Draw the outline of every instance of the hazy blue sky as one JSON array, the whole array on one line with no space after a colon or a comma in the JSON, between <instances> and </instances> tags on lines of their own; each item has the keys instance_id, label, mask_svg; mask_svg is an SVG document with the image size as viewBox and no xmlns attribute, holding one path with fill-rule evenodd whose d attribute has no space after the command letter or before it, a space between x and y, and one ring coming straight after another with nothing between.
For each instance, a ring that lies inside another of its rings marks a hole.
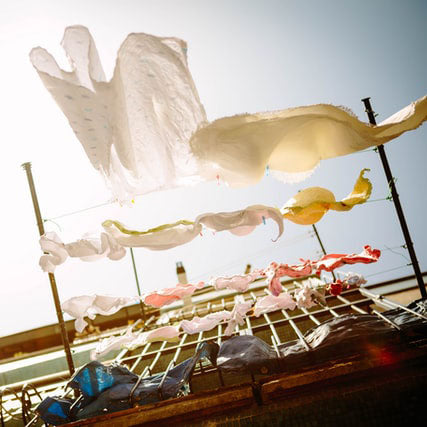
<instances>
[{"instance_id":1,"label":"hazy blue sky","mask_svg":"<svg viewBox=\"0 0 427 427\"><path fill-rule=\"evenodd\" d=\"M118 48L129 32L143 32L163 36L176 36L187 41L190 68L209 119L245 112L265 111L319 103L329 103L348 107L363 120L367 120L360 98L370 96L380 121L427 93L427 2L411 0L329 1L175 1L22 0L0 3L0 48L2 63L0 74L1 138L3 153L0 162L2 204L1 217L3 232L1 255L0 336L57 321L47 277L39 268L38 234L25 175L19 165L31 160L43 217L52 218L105 202L110 196L97 172L93 170L64 116L42 84L27 58L31 48L39 45L48 49L64 67L69 68L60 44L65 26L79 24L87 26L93 35L107 76L111 77ZM311 186L326 186L340 199L350 191L360 170L365 167L371 168L369 176L374 186L373 199L382 199L389 193L378 155L371 151L322 162L311 178L297 185L284 185L267 176L256 186L235 190L213 183L141 196L132 209L112 205L46 222L46 229L57 231L67 242L89 231L98 231L102 220L113 217L139 230L185 218L194 219L200 212L229 211L260 203L279 207L300 189ZM251 235L241 238L225 233L207 234L186 245L164 252L136 249L137 268L144 291L176 284L175 261L183 261L190 280L207 279L211 276L242 272L247 262L261 268L271 261L294 262L301 258L319 257L319 245L310 235L311 228L285 222L285 235L276 243L270 242L276 231L273 224L260 227ZM427 270L426 187L427 130L424 126L388 144L386 148L413 238L422 270ZM365 243L381 249L394 248L404 243L392 203L381 201L360 206L348 213L329 212L317 225L328 252L359 252ZM129 255L117 263L106 259L92 264L71 259L57 269L56 276L61 300L84 293L137 294ZM378 264L351 267L376 282L413 273L406 260L406 250L393 249L402 255L386 250Z\"/></svg>"}]
</instances>

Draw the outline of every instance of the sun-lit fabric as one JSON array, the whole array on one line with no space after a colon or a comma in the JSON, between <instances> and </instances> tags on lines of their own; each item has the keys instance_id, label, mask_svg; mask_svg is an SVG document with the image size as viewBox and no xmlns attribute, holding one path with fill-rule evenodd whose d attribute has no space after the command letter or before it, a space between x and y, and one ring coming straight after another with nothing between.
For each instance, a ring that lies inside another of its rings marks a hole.
<instances>
[{"instance_id":1,"label":"sun-lit fabric","mask_svg":"<svg viewBox=\"0 0 427 427\"><path fill-rule=\"evenodd\" d=\"M283 292L277 296L272 295L268 295L264 297L258 298L255 304L254 309L254 316L258 317L263 314L267 313L281 309L288 310L292 310L296 308L296 303L292 297L292 295L287 292Z\"/></svg>"},{"instance_id":2,"label":"sun-lit fabric","mask_svg":"<svg viewBox=\"0 0 427 427\"><path fill-rule=\"evenodd\" d=\"M386 143L406 131L418 128L427 118L427 96L418 100L375 127L361 121L345 108L322 104L292 108L278 111L239 115L221 118L199 129L191 138L191 148L201 163L205 165L203 169L205 179L213 179L217 176L232 186L244 186L257 183L264 175L267 164L276 178L282 177L286 182L296 182L306 178L321 160L350 154L374 146Z\"/></svg>"},{"instance_id":3,"label":"sun-lit fabric","mask_svg":"<svg viewBox=\"0 0 427 427\"><path fill-rule=\"evenodd\" d=\"M130 200L134 195L198 182L198 167L189 147L189 138L207 119L188 68L185 41L171 37L162 38L146 34L130 34L122 44L118 52L114 75L107 83L95 44L87 28L80 26L72 26L65 29L62 45L70 62L72 72L61 71L52 55L39 46L31 51L30 58L44 84L63 111L92 164L105 178L113 194L121 200Z\"/></svg>"},{"instance_id":4,"label":"sun-lit fabric","mask_svg":"<svg viewBox=\"0 0 427 427\"><path fill-rule=\"evenodd\" d=\"M185 42L175 38L163 38L141 33L129 35L119 49L112 79L107 81L92 37L86 27L75 26L66 28L62 44L71 64L71 72L61 70L52 56L39 46L31 51L30 58L42 81L64 113L93 166L104 176L114 196L123 201L132 199L134 195L219 178L233 186L244 186L256 183L263 177L267 165L275 177L288 182L295 182L306 178L321 160L349 154L390 141L404 132L417 128L427 119L427 97L419 99L376 126L361 121L345 108L323 104L221 118L209 124L188 67Z\"/></svg>"},{"instance_id":5,"label":"sun-lit fabric","mask_svg":"<svg viewBox=\"0 0 427 427\"><path fill-rule=\"evenodd\" d=\"M231 320L231 312L226 310L222 310L222 311L211 313L201 318L197 316L190 320L182 320L180 324L180 328L187 334L193 334L197 333L211 330L215 327L221 322Z\"/></svg>"},{"instance_id":6,"label":"sun-lit fabric","mask_svg":"<svg viewBox=\"0 0 427 427\"><path fill-rule=\"evenodd\" d=\"M83 319L86 316L93 320L98 314L105 315L112 315L128 304L134 303L139 299L136 297L124 297L100 295L83 295L70 298L62 303L61 307L63 311L75 319L75 327L78 332L82 332L88 323Z\"/></svg>"},{"instance_id":7,"label":"sun-lit fabric","mask_svg":"<svg viewBox=\"0 0 427 427\"><path fill-rule=\"evenodd\" d=\"M242 299L236 302L231 313L231 317L223 334L227 336L231 335L235 330L236 326L238 325L242 326L245 322L245 318L247 314L251 309L253 303L250 301L245 302L242 296L238 296Z\"/></svg>"},{"instance_id":8,"label":"sun-lit fabric","mask_svg":"<svg viewBox=\"0 0 427 427\"><path fill-rule=\"evenodd\" d=\"M89 262L108 257L110 260L119 260L125 256L126 252L125 248L120 245L110 236L106 233L101 233L99 237L89 237L83 238L71 243L64 244L55 232L46 232L40 239L40 244L41 248L46 254L41 256L39 264L43 271L53 273L56 267L66 261L69 256L79 258L83 261Z\"/></svg>"},{"instance_id":9,"label":"sun-lit fabric","mask_svg":"<svg viewBox=\"0 0 427 427\"><path fill-rule=\"evenodd\" d=\"M131 349L131 350L151 342L157 342L162 341L175 342L179 341L179 330L177 327L169 326L158 328L148 332L132 332L132 327L129 327L124 335L118 336L112 336L99 341L95 349L90 354L91 360L96 360L113 350L117 350L125 347Z\"/></svg>"},{"instance_id":10,"label":"sun-lit fabric","mask_svg":"<svg viewBox=\"0 0 427 427\"><path fill-rule=\"evenodd\" d=\"M107 220L102 223L104 230L120 244L126 247L142 247L153 250L162 250L172 248L189 242L201 233L203 226L213 231L218 232L226 230L238 236L243 236L250 233L267 219L272 218L278 225L279 229L279 233L276 240L280 237L283 232L283 219L279 210L276 208L260 205L254 205L241 210L232 212L206 213L198 216L195 221L182 220L172 224L167 224L144 231L131 230L119 222L112 220Z\"/></svg>"},{"instance_id":11,"label":"sun-lit fabric","mask_svg":"<svg viewBox=\"0 0 427 427\"><path fill-rule=\"evenodd\" d=\"M360 173L352 192L345 198L340 201L336 201L334 194L330 191L324 188L318 187L310 187L299 192L284 205L281 210L283 217L295 223L302 225L310 225L318 222L329 209L337 211L350 211L355 205L365 203L370 197L372 190L372 185L370 181L364 177L364 172L370 169L363 169Z\"/></svg>"},{"instance_id":12,"label":"sun-lit fabric","mask_svg":"<svg viewBox=\"0 0 427 427\"><path fill-rule=\"evenodd\" d=\"M226 230L238 236L243 236L249 234L259 225L265 222L265 220L269 218L275 221L279 228L279 233L275 240L277 240L282 234L284 229L283 224L283 220L280 212L277 208L260 205L255 205L245 208L245 209L232 212L208 213L200 215L196 218L196 222L201 224L207 228L217 232Z\"/></svg>"},{"instance_id":13,"label":"sun-lit fabric","mask_svg":"<svg viewBox=\"0 0 427 427\"><path fill-rule=\"evenodd\" d=\"M230 289L235 290L239 292L246 292L252 282L265 275L263 270L258 269L249 273L241 275L226 276L222 276L210 279L209 285L213 286L217 290L226 289Z\"/></svg>"},{"instance_id":14,"label":"sun-lit fabric","mask_svg":"<svg viewBox=\"0 0 427 427\"><path fill-rule=\"evenodd\" d=\"M103 229L120 244L125 247L143 247L152 250L166 250L189 242L202 232L202 225L189 221L184 220L171 224L167 224L144 231L138 231L129 229L119 222L112 220L107 220L102 223Z\"/></svg>"},{"instance_id":15,"label":"sun-lit fabric","mask_svg":"<svg viewBox=\"0 0 427 427\"><path fill-rule=\"evenodd\" d=\"M381 251L377 249L372 249L369 245L365 245L363 251L359 254L329 254L324 256L318 261L313 263L315 268L318 273L323 270L329 272L346 264L351 264L362 263L367 264L372 263L378 261L381 254Z\"/></svg>"},{"instance_id":16,"label":"sun-lit fabric","mask_svg":"<svg viewBox=\"0 0 427 427\"><path fill-rule=\"evenodd\" d=\"M197 284L178 284L172 288L165 288L159 291L152 292L147 294L143 296L143 302L147 305L159 308L184 298L186 296L192 295L195 291L204 287L204 282L200 282Z\"/></svg>"}]
</instances>

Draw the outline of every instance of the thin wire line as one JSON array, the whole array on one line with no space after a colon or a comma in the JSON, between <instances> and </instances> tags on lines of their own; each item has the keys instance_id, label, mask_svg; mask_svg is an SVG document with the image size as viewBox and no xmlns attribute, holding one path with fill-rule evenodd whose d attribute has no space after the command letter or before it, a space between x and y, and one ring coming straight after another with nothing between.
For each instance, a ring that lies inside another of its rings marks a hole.
<instances>
[{"instance_id":1,"label":"thin wire line","mask_svg":"<svg viewBox=\"0 0 427 427\"><path fill-rule=\"evenodd\" d=\"M401 266L386 270L378 272L373 274L367 275L364 277L366 278L381 274L388 272L393 271L404 268L406 268L412 265L412 264L408 263L410 264L408 264Z\"/></svg>"},{"instance_id":2,"label":"thin wire line","mask_svg":"<svg viewBox=\"0 0 427 427\"><path fill-rule=\"evenodd\" d=\"M108 205L114 203L113 201L108 201L106 202L79 210L68 213L63 214L55 217L49 218L44 219L43 221L50 221L58 219L77 214L90 210Z\"/></svg>"}]
</instances>

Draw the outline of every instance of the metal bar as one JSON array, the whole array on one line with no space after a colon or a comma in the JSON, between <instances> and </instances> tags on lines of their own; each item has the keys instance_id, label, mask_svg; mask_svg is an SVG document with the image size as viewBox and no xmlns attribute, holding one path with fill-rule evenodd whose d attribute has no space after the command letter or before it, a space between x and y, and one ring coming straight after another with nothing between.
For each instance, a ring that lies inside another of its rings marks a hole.
<instances>
[{"instance_id":1,"label":"metal bar","mask_svg":"<svg viewBox=\"0 0 427 427\"><path fill-rule=\"evenodd\" d=\"M263 315L265 319L271 330L273 336L277 343L277 344L281 344L281 342L274 325L266 312Z\"/></svg>"},{"instance_id":2,"label":"metal bar","mask_svg":"<svg viewBox=\"0 0 427 427\"><path fill-rule=\"evenodd\" d=\"M385 316L376 310L372 310L372 312L386 322L390 324L395 328L400 331L402 329L399 326L390 319L389 319Z\"/></svg>"},{"instance_id":3,"label":"metal bar","mask_svg":"<svg viewBox=\"0 0 427 427\"><path fill-rule=\"evenodd\" d=\"M387 180L389 186L391 191L392 198L397 214L404 237L405 241L410 257L422 298L427 299L427 293L422 275L417 258L416 254L404 214L391 170L383 145L378 145L378 150ZM368 116L370 124L377 126L376 125L375 114L371 107L370 98L368 97L361 100L364 104L366 112Z\"/></svg>"},{"instance_id":4,"label":"metal bar","mask_svg":"<svg viewBox=\"0 0 427 427\"><path fill-rule=\"evenodd\" d=\"M304 347L307 352L308 350L309 352L310 348L305 339L302 333L296 325L295 323L290 317L287 313L286 310L281 310L281 311L283 315L289 323L296 333Z\"/></svg>"},{"instance_id":5,"label":"metal bar","mask_svg":"<svg viewBox=\"0 0 427 427\"><path fill-rule=\"evenodd\" d=\"M323 255L326 255L326 251L323 245L322 241L320 237L317 229L315 225L313 224L312 223L312 227L315 233L317 239L321 248ZM331 271L332 276L334 280L335 281L336 281L336 277L334 271Z\"/></svg>"},{"instance_id":6,"label":"metal bar","mask_svg":"<svg viewBox=\"0 0 427 427\"><path fill-rule=\"evenodd\" d=\"M61 308L55 277L53 273L48 273L52 293L61 334L62 341L70 374L71 377L75 370L71 353L69 341ZM31 170L31 163L28 162L21 164L26 173L31 195L39 232L41 237L45 232L36 192Z\"/></svg>"},{"instance_id":7,"label":"metal bar","mask_svg":"<svg viewBox=\"0 0 427 427\"><path fill-rule=\"evenodd\" d=\"M138 275L137 271L134 256L133 249L134 248L130 247L130 251L132 262L135 279L138 293L139 297L139 304L142 317L142 318L145 324L146 318L146 317L144 305L141 299L142 295L139 282Z\"/></svg>"},{"instance_id":8,"label":"metal bar","mask_svg":"<svg viewBox=\"0 0 427 427\"><path fill-rule=\"evenodd\" d=\"M368 314L366 311L356 306L350 302L350 301L343 297L339 295L335 296L340 300L347 304L349 304L352 309L357 312L361 314Z\"/></svg>"},{"instance_id":9,"label":"metal bar","mask_svg":"<svg viewBox=\"0 0 427 427\"><path fill-rule=\"evenodd\" d=\"M164 382L170 370L173 366L175 366L182 349L182 347L188 335L185 333L182 337L179 344L177 349L173 358L168 365L168 366L158 386L157 391L159 396L162 401L163 399L163 394L162 390Z\"/></svg>"},{"instance_id":10,"label":"metal bar","mask_svg":"<svg viewBox=\"0 0 427 427\"><path fill-rule=\"evenodd\" d=\"M369 297L376 300L381 303L381 302L388 308L400 308L412 314L417 317L427 320L427 316L424 316L424 315L413 310L401 304L395 302L386 298L381 295L375 294L363 288L359 288L361 294Z\"/></svg>"}]
</instances>

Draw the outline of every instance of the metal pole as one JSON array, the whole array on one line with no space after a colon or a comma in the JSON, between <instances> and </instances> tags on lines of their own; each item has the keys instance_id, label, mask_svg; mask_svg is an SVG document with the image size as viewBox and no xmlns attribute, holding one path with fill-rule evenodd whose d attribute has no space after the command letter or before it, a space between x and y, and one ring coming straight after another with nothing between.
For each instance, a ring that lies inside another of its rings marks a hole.
<instances>
[{"instance_id":1,"label":"metal pole","mask_svg":"<svg viewBox=\"0 0 427 427\"><path fill-rule=\"evenodd\" d=\"M142 318L145 325L146 319L146 317L144 305L142 302L141 297L142 296L140 288L138 276L136 268L133 250L132 246L130 249L130 250L133 268L136 282L138 292L139 298L140 296L139 302Z\"/></svg>"},{"instance_id":2,"label":"metal pole","mask_svg":"<svg viewBox=\"0 0 427 427\"><path fill-rule=\"evenodd\" d=\"M326 255L326 252L320 237L317 230L316 226L313 224L312 223L312 227L314 231L321 248L323 254ZM336 277L334 271L331 271L332 276L334 280L335 281L336 281Z\"/></svg>"},{"instance_id":3,"label":"metal pole","mask_svg":"<svg viewBox=\"0 0 427 427\"><path fill-rule=\"evenodd\" d=\"M387 180L390 187L392 198L399 220L411 261L413 267L420 292L423 299L427 298L427 294L421 271L418 262L407 224L394 181L393 177L383 145L378 145L378 150ZM376 125L375 114L371 107L370 98L361 99L365 106L365 110L368 116L370 124Z\"/></svg>"},{"instance_id":4,"label":"metal pole","mask_svg":"<svg viewBox=\"0 0 427 427\"><path fill-rule=\"evenodd\" d=\"M68 337L62 312L54 274L52 273L48 273L57 316L61 334L62 341L70 374L71 376L75 370L70 348ZM26 173L31 195L39 232L41 237L44 233L44 226L39 206L31 170L31 162L21 164Z\"/></svg>"}]
</instances>

